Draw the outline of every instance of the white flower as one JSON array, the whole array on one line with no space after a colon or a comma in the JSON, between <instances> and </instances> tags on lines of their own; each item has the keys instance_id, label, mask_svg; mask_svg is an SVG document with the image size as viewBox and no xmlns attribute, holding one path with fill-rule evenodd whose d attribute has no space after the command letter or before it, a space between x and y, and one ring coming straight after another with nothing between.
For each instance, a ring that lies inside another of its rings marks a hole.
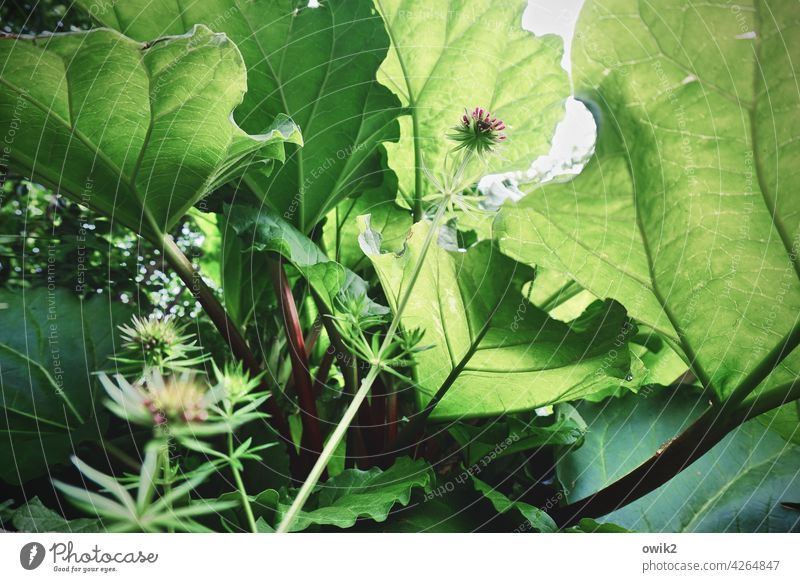
<instances>
[{"instance_id":1,"label":"white flower","mask_svg":"<svg viewBox=\"0 0 800 582\"><path fill-rule=\"evenodd\" d=\"M224 394L224 388L220 386L209 389L208 385L197 380L193 374L183 373L178 376L163 377L156 369L145 375L144 381L132 384L119 374L115 376L116 383L104 374L100 374L100 380L110 399L106 404L111 411L130 422L146 426L156 426L171 422L186 423L201 422L207 419L209 408L218 402Z\"/></svg>"}]
</instances>

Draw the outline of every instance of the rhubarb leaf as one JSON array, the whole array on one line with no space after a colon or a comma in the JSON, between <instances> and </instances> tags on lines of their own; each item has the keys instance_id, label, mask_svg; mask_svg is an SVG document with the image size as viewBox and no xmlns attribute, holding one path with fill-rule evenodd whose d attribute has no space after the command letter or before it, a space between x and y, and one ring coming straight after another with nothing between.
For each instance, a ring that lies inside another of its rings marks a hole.
<instances>
[{"instance_id":1,"label":"rhubarb leaf","mask_svg":"<svg viewBox=\"0 0 800 582\"><path fill-rule=\"evenodd\" d=\"M417 354L415 371L418 396L422 407L428 402L455 368L466 362L449 390L431 416L438 419L484 416L524 410L578 398L621 386L629 375L631 362L628 343L635 333L620 305L613 302L600 305L581 321L580 332L552 318L529 302L523 292L523 286L533 279L533 270L502 255L490 241L484 241L464 252L445 250L434 242L426 254L419 277L402 315L402 322L406 329L424 329L423 343L434 346ZM430 224L424 221L413 226L402 253L369 254L391 307L396 311L419 258Z\"/></svg>"},{"instance_id":2,"label":"rhubarb leaf","mask_svg":"<svg viewBox=\"0 0 800 582\"><path fill-rule=\"evenodd\" d=\"M382 20L370 1L327 0L317 9L297 0L212 0L162 3L149 0L78 0L101 23L144 42L165 34L179 34L198 22L228 35L237 45L247 67L249 89L244 102L236 111L236 120L249 132L262 132L278 114L289 114L302 129L306 146L290 152L285 163L269 176L253 171L245 179L246 185L272 210L307 233L344 197L383 184L384 172L378 147L383 141L399 139L396 118L400 111L398 97L376 80L376 74L389 49L389 39Z\"/></svg>"},{"instance_id":3,"label":"rhubarb leaf","mask_svg":"<svg viewBox=\"0 0 800 582\"><path fill-rule=\"evenodd\" d=\"M284 158L284 142L301 143L296 125L284 115L273 115L257 135L248 135L231 120L231 113L242 100L247 86L246 68L238 49L226 36L199 25L183 35L163 38L144 44L107 29L32 37L0 37L0 133L14 137L8 147L11 167L138 232L155 238L170 230L185 213L209 191L255 167L269 169L273 160Z\"/></svg>"}]
</instances>

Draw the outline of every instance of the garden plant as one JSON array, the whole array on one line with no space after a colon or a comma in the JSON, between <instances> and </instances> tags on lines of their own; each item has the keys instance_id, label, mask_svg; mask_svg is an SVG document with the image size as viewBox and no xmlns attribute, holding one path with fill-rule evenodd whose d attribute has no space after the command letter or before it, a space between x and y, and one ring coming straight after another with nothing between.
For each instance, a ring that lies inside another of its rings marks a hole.
<instances>
[{"instance_id":1,"label":"garden plant","mask_svg":"<svg viewBox=\"0 0 800 582\"><path fill-rule=\"evenodd\" d=\"M73 6L42 1L24 10L6 2L0 12L0 464L2 528L19 531L270 532L326 531L403 532L794 531L800 529L800 138L800 11L793 1L586 0L572 41L570 74L562 67L563 39L522 30L524 0L179 0L77 0ZM586 157L544 176L529 171L534 160L547 155L568 100L586 106L596 126L596 144Z\"/></svg>"}]
</instances>

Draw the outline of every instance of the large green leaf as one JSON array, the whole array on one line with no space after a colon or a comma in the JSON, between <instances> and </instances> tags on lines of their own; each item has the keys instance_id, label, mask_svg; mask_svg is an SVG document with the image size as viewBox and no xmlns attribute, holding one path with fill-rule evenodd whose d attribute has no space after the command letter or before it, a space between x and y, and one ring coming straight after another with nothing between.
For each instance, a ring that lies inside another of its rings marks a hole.
<instances>
[{"instance_id":1,"label":"large green leaf","mask_svg":"<svg viewBox=\"0 0 800 582\"><path fill-rule=\"evenodd\" d=\"M384 471L378 468L374 468L364 471L357 469L348 469L318 487L305 509L301 511L292 527L292 531L301 531L313 525L331 525L342 528L352 527L360 517L364 517L380 522L384 522L395 504L407 505L411 498L412 490L419 489L424 492L429 492L432 481L432 474L429 466L424 461L401 457L393 466ZM280 504L279 514L288 509L288 505Z\"/></svg>"},{"instance_id":2,"label":"large green leaf","mask_svg":"<svg viewBox=\"0 0 800 582\"><path fill-rule=\"evenodd\" d=\"M550 424L544 423L552 419L536 417L528 423L514 416L509 416L503 420L492 419L483 425L475 425L471 423L453 423L447 430L460 447L459 451L468 466L476 465L485 455L492 453L493 459L500 459L520 453L547 447L572 445L580 442L583 437L584 429L577 420L565 415L558 415ZM501 451L497 452L497 446L502 443Z\"/></svg>"},{"instance_id":3,"label":"large green leaf","mask_svg":"<svg viewBox=\"0 0 800 582\"><path fill-rule=\"evenodd\" d=\"M600 523L592 519L584 518L579 521L577 525L563 531L570 533L629 533L631 531L612 523Z\"/></svg>"},{"instance_id":4,"label":"large green leaf","mask_svg":"<svg viewBox=\"0 0 800 582\"><path fill-rule=\"evenodd\" d=\"M336 203L351 194L383 182L383 170L376 147L381 141L398 139L397 117L399 102L391 91L376 81L376 73L387 52L390 43L381 19L369 1L327 0L321 8L308 8L307 3L294 0L212 0L162 3L149 0L79 0L98 21L143 42L165 34L179 34L198 22L225 33L238 45L247 66L249 90L235 117L247 131L262 132L277 114L288 113L302 129L306 146L291 153L285 164L269 177L254 172L248 175L245 182L265 203L305 232L314 227Z\"/></svg>"},{"instance_id":5,"label":"large green leaf","mask_svg":"<svg viewBox=\"0 0 800 582\"><path fill-rule=\"evenodd\" d=\"M653 290L647 256L637 223L626 159L616 137L605 127L599 138L594 157L577 178L569 182L544 184L527 195L518 203L506 203L495 221L494 231L503 252L519 261L565 274L598 297L615 299L624 304L633 318L677 341L678 337Z\"/></svg>"},{"instance_id":6,"label":"large green leaf","mask_svg":"<svg viewBox=\"0 0 800 582\"><path fill-rule=\"evenodd\" d=\"M796 501L800 496L798 469L800 465L800 447L789 444L756 421L751 421L736 429L699 460L667 483L644 497L602 518L631 530L657 532L795 531L800 529L800 514L781 505L781 501ZM569 453L557 463L558 474L570 501L580 499L611 483L639 465L683 429L707 407L707 401L698 395L687 391L665 390L648 395L629 396L599 404L581 403L577 408L587 423L588 430L583 447Z\"/></svg>"},{"instance_id":7,"label":"large green leaf","mask_svg":"<svg viewBox=\"0 0 800 582\"><path fill-rule=\"evenodd\" d=\"M92 374L99 369L113 348L105 338L114 331L115 324L125 323L116 309L112 312L110 303L102 297L96 297L83 303L66 289L37 288L21 292L0 292L0 303L8 306L2 311L4 324L0 329L0 355L3 396L2 406L10 413L58 426L66 426L78 418L88 418L94 411Z\"/></svg>"},{"instance_id":8,"label":"large green leaf","mask_svg":"<svg viewBox=\"0 0 800 582\"><path fill-rule=\"evenodd\" d=\"M522 15L528 3L522 0L498 2L490 0L447 0L434 3L424 0L378 0L377 4L387 22L394 48L380 69L380 78L400 95L412 116L401 119L401 132L404 137L398 144L388 144L390 165L399 175L401 189L407 199L425 194L418 191L415 177L423 183L422 164L436 174L441 171L448 149L453 146L444 136L458 123L466 108L481 106L490 110L507 123L508 141L492 161L491 171L527 170L538 155L547 153L555 126L564 114L563 102L569 92L568 78L560 65L563 41L555 36L537 37L522 28Z\"/></svg>"},{"instance_id":9,"label":"large green leaf","mask_svg":"<svg viewBox=\"0 0 800 582\"><path fill-rule=\"evenodd\" d=\"M549 215L548 202L555 200L553 217L538 222L528 241L526 260L561 266L587 287L620 300L642 321L670 336L670 328L652 298L661 306L698 375L722 397L729 395L796 328L800 314L800 284L796 274L797 257L774 224L770 207L777 207L775 219L785 233L795 228L799 198L792 192L799 143L784 138L792 123L780 119L795 116L800 109L791 63L796 41L784 46L781 41L797 24L796 7L788 2L755 5L733 10L728 2L662 2L656 7L633 0L598 0L586 4L578 25L573 67L578 94L597 104L599 124L604 143L587 171L571 184L549 188L541 197L537 192L513 221L528 221L532 206ZM769 122L765 100L785 107ZM644 251L630 225L636 219ZM556 227L567 234L566 238L550 235ZM615 228L617 215L627 222ZM513 238L525 238L518 226ZM620 193L629 193L630 206ZM505 216L517 213L510 207Z\"/></svg>"},{"instance_id":10,"label":"large green leaf","mask_svg":"<svg viewBox=\"0 0 800 582\"><path fill-rule=\"evenodd\" d=\"M269 311L272 307L277 305L273 287L269 277L265 275L263 258L254 249L246 250L250 246L238 236L223 214L217 214L217 221L220 226L221 245L219 270L224 301L225 309L235 323L243 329L262 310Z\"/></svg>"},{"instance_id":11,"label":"large green leaf","mask_svg":"<svg viewBox=\"0 0 800 582\"><path fill-rule=\"evenodd\" d=\"M68 290L56 288L38 288L15 293L0 292L0 303L7 306L1 311L3 324L0 328L0 434L0 478L10 482L23 482L44 472L47 466L63 461L81 441L96 437L100 420L96 418L99 412L93 373L103 368L113 351L117 333L116 326L128 320L129 309L100 295L82 303Z\"/></svg>"},{"instance_id":12,"label":"large green leaf","mask_svg":"<svg viewBox=\"0 0 800 582\"><path fill-rule=\"evenodd\" d=\"M61 34L37 38L0 38L0 132L9 137L8 151L12 167L133 229L154 236L170 229L204 194L253 167L284 158L283 141L301 142L298 130L288 117L274 117L260 128L262 135L248 135L231 120L231 112L241 101L246 89L246 70L238 49L226 36L199 25L183 36L164 38L144 45L109 29Z\"/></svg>"},{"instance_id":13,"label":"large green leaf","mask_svg":"<svg viewBox=\"0 0 800 582\"><path fill-rule=\"evenodd\" d=\"M433 417L441 419L499 414L527 409L577 398L621 385L630 372L630 358L627 344L635 329L628 324L624 309L611 301L582 322L581 332L552 318L529 302L523 294L523 285L534 278L531 269L504 256L487 240L462 253L444 250L434 242L428 250L418 279L402 317L402 323L408 329L421 328L425 333L422 343L435 345L417 355L416 374L418 395L422 405L426 404L455 367L477 346L453 385L433 412ZM424 221L413 226L402 254L372 252L370 256L392 308L396 310L398 302L414 269L431 223ZM481 330L488 321L490 325L481 338Z\"/></svg>"},{"instance_id":14,"label":"large green leaf","mask_svg":"<svg viewBox=\"0 0 800 582\"><path fill-rule=\"evenodd\" d=\"M800 445L800 400L796 400L787 403L776 409L761 415L758 418L763 424L787 440ZM775 369L771 373L759 388L754 400L748 400L747 404L757 400L758 396L767 390L786 388L796 385L800 380L800 348L797 348Z\"/></svg>"},{"instance_id":15,"label":"large green leaf","mask_svg":"<svg viewBox=\"0 0 800 582\"><path fill-rule=\"evenodd\" d=\"M758 418L761 423L780 435L785 439L795 444L800 444L800 400L796 400L774 410L759 416Z\"/></svg>"},{"instance_id":16,"label":"large green leaf","mask_svg":"<svg viewBox=\"0 0 800 582\"><path fill-rule=\"evenodd\" d=\"M674 382L687 371L687 363L673 342L667 341L659 334L653 334L651 329L645 325L633 339L630 345L632 359L631 370L636 382L605 393L598 393L592 396L593 400L605 398L608 394L619 394L629 389L636 390L643 386L655 384L667 386ZM567 274L560 270L545 268L538 264L536 268L536 284L531 287L529 297L530 301L547 312L552 317L561 321L574 322L586 313L593 303L597 304L597 296L580 286ZM509 238L500 238L499 244L504 253L526 264L537 262L526 257L524 253L515 252L519 247L509 243ZM613 278L621 273L609 268L603 275ZM623 294L610 294L609 298L613 297L622 302ZM556 253L546 252L546 257L552 257ZM633 301L634 308L639 307L639 301ZM563 246L559 244L554 247L555 252ZM522 237L512 242L521 243ZM520 234L524 232L521 227Z\"/></svg>"},{"instance_id":17,"label":"large green leaf","mask_svg":"<svg viewBox=\"0 0 800 582\"><path fill-rule=\"evenodd\" d=\"M426 499L425 503L408 507L391 515L385 522L359 524L358 531L366 533L468 533L478 530L483 524L481 516L469 511L464 511L462 506L450 504L436 499Z\"/></svg>"}]
</instances>

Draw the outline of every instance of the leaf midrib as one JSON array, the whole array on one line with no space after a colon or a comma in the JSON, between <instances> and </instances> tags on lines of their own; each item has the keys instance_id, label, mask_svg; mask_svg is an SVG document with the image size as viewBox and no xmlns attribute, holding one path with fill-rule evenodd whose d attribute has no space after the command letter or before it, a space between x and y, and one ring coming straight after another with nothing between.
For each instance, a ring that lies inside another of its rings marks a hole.
<instances>
[{"instance_id":1,"label":"leaf midrib","mask_svg":"<svg viewBox=\"0 0 800 582\"><path fill-rule=\"evenodd\" d=\"M761 194L761 198L770 216L770 222L780 235L784 252L791 254L786 246L786 241L782 235L782 231L776 220L776 214L769 211L769 204L767 200L767 193L763 187L763 178L755 141L755 126L753 122L757 100L755 91L753 101L737 98L714 84L700 78L695 72L690 70L670 56L666 54L656 36L641 14L641 9L637 3L638 18L644 28L657 47L660 55L680 69L697 77L705 89L733 102L738 107L748 113L751 127L751 142L750 147L756 161L755 165ZM639 213L637 211L637 224L647 256L653 291L673 327L677 331L681 329L678 320L659 289L655 281L655 272L652 254ZM678 340L682 348L689 359L691 368L706 387L712 386L709 375L692 347L678 331ZM626 164L631 180L634 192L637 191L629 159ZM796 274L800 275L800 267L797 260L792 261ZM755 66L753 83L757 83L759 66ZM758 29L759 20L757 13L754 25ZM754 45L754 58L758 59L758 52ZM714 391L720 393L719 389ZM760 28L757 33L761 33Z\"/></svg>"},{"instance_id":2,"label":"leaf midrib","mask_svg":"<svg viewBox=\"0 0 800 582\"><path fill-rule=\"evenodd\" d=\"M525 209L539 215L564 236L575 243L589 255L594 257L605 264L610 268L622 274L639 285L653 293L667 316L670 319L666 308L656 292L655 286L652 282L648 283L624 269L612 263L608 259L597 253L588 247L580 240L573 236L556 223L550 220L548 216L534 208L525 208ZM651 325L652 329L677 341L680 342L679 336L673 331L666 330L661 326ZM525 241L511 237L507 237L509 238L525 244ZM674 330L677 330L672 321L670 321ZM637 229L641 236L641 229L639 226ZM645 244L646 255L650 255L649 254ZM626 167L630 176L630 170ZM644 244L644 239L642 236L642 241ZM650 261L648 256L648 266Z\"/></svg>"},{"instance_id":3,"label":"leaf midrib","mask_svg":"<svg viewBox=\"0 0 800 582\"><path fill-rule=\"evenodd\" d=\"M62 117L54 112L36 99L31 97L29 93L22 90L4 77L0 76L0 82L17 94L20 98L24 99L41 111L48 117L58 121L88 149L111 170L117 175L124 177L126 176L118 166L76 127L69 123Z\"/></svg>"},{"instance_id":4,"label":"leaf midrib","mask_svg":"<svg viewBox=\"0 0 800 582\"><path fill-rule=\"evenodd\" d=\"M266 52L262 43L249 17L242 9L239 0L233 0L234 4L238 10L248 28L262 58L267 65L277 87L285 113L290 116L293 112L290 110L284 89L281 79L274 67L270 57ZM296 160L297 176L297 185L301 200L298 206L299 212L299 220L300 230L304 232L305 205L303 200L305 193L299 192L304 182L304 171L303 148L297 148L293 155ZM291 38L294 22L294 18L290 18L287 34L287 38ZM287 42L284 46L284 50L281 56L281 72L283 67L283 63L286 53Z\"/></svg>"}]
</instances>

